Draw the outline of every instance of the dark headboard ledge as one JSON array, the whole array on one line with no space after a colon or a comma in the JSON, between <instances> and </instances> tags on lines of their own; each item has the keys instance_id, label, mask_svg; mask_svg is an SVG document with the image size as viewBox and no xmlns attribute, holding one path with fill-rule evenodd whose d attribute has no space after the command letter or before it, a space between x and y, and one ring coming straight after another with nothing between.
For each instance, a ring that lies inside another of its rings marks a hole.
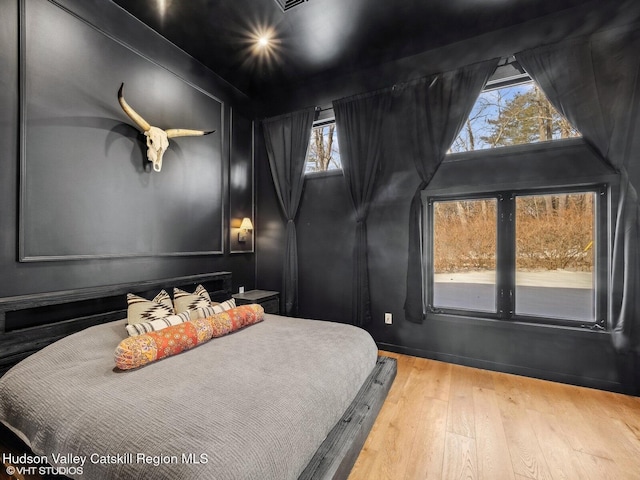
<instances>
[{"instance_id":1,"label":"dark headboard ledge","mask_svg":"<svg viewBox=\"0 0 640 480\"><path fill-rule=\"evenodd\" d=\"M125 318L127 310L126 293L132 293L151 299L163 288L171 295L174 287L192 291L200 283L206 288L213 300L222 301L231 297L231 282L232 274L227 271L119 284L62 291L31 294L0 298L0 375L20 360L51 343L63 337L93 325Z\"/></svg>"}]
</instances>

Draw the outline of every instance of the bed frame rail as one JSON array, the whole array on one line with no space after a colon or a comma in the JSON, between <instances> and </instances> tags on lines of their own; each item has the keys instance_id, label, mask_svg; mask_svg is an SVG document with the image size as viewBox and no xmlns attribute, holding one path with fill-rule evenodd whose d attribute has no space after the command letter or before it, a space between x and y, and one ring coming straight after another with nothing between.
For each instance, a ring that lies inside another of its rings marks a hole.
<instances>
[{"instance_id":1,"label":"bed frame rail","mask_svg":"<svg viewBox=\"0 0 640 480\"><path fill-rule=\"evenodd\" d=\"M375 367L346 411L338 422L330 432L298 479L299 480L347 480L352 469L392 385L397 373L397 362L394 358L379 356Z\"/></svg>"},{"instance_id":2,"label":"bed frame rail","mask_svg":"<svg viewBox=\"0 0 640 480\"><path fill-rule=\"evenodd\" d=\"M59 339L93 325L125 318L127 310L126 294L130 292L146 298L153 298L159 290L166 289L171 295L173 287L192 289L201 283L209 292L213 300L222 301L232 297L231 272L217 272L157 280L151 280L131 283L7 297L0 299L0 376L21 360Z\"/></svg>"}]
</instances>

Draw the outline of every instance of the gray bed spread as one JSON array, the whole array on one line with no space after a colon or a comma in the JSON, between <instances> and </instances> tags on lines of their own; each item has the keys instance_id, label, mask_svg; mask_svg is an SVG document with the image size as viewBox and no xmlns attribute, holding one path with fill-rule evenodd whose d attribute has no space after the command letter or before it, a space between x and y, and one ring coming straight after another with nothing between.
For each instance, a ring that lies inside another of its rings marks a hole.
<instances>
[{"instance_id":1,"label":"gray bed spread","mask_svg":"<svg viewBox=\"0 0 640 480\"><path fill-rule=\"evenodd\" d=\"M114 349L126 333L123 321L95 326L61 340L27 358L0 378L0 419L26 441L34 452L73 478L104 480L137 478L141 479L272 480L296 479L331 429L351 402L376 363L377 348L369 334L356 327L335 323L266 315L264 321L223 337L217 338L181 354L158 361L137 370L122 372L114 370Z\"/></svg>"}]
</instances>

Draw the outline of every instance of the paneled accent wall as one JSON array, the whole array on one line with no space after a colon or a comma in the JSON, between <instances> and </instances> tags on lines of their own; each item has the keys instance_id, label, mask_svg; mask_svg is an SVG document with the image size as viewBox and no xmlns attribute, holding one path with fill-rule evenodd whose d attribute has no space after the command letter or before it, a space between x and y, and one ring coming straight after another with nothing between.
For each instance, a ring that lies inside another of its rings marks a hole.
<instances>
[{"instance_id":1,"label":"paneled accent wall","mask_svg":"<svg viewBox=\"0 0 640 480\"><path fill-rule=\"evenodd\" d=\"M225 137L224 101L172 71L96 26L53 3L28 1L22 4L21 18L22 38L20 56L21 86L20 261L102 258L112 256L219 254L223 252L223 152ZM128 103L152 125L163 129L180 128L215 130L213 134L202 137L182 137L170 139L160 172L155 172L147 158L146 138L118 105L117 92L122 82Z\"/></svg>"},{"instance_id":2,"label":"paneled accent wall","mask_svg":"<svg viewBox=\"0 0 640 480\"><path fill-rule=\"evenodd\" d=\"M0 279L0 297L197 274L221 270L233 272L233 291L239 284L248 289L255 287L255 254L231 255L230 202L252 211L252 190L231 184L230 176L237 157L242 166L252 162L252 106L247 96L109 0L12 0L0 2L0 97ZM146 160L146 140L118 105L117 92L123 82L126 101L152 125L162 128L216 129L211 136L172 138L160 172L154 172ZM235 147L230 147L231 118L242 119Z\"/></svg>"}]
</instances>

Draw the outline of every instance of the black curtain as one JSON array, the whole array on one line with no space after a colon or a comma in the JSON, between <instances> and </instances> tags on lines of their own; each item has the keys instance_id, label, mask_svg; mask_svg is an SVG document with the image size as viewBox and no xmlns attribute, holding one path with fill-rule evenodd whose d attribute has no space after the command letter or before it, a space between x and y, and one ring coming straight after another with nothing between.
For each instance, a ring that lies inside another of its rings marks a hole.
<instances>
[{"instance_id":1,"label":"black curtain","mask_svg":"<svg viewBox=\"0 0 640 480\"><path fill-rule=\"evenodd\" d=\"M590 38L583 38L529 50L516 55L519 62L540 86L551 102L581 132L583 136L620 175L620 187L614 231L610 288L610 316L613 345L620 352L638 345L640 305L640 261L638 253L638 203L637 190L640 179L639 161L640 139L640 34L637 28L631 31L611 30Z\"/></svg>"},{"instance_id":2,"label":"black curtain","mask_svg":"<svg viewBox=\"0 0 640 480\"><path fill-rule=\"evenodd\" d=\"M283 275L281 296L285 315L296 315L298 306L298 268L297 239L295 221L303 186L306 155L315 113L315 109L312 107L305 110L263 120L264 138L272 176L279 201L287 223L283 264Z\"/></svg>"},{"instance_id":3,"label":"black curtain","mask_svg":"<svg viewBox=\"0 0 640 480\"><path fill-rule=\"evenodd\" d=\"M425 189L443 160L452 143L467 119L480 92L497 65L497 59L468 66L454 71L438 74L396 88L396 97L394 102L398 102L397 136L410 152L421 182L415 193L410 206L409 237L407 275L407 289L404 307L406 320L416 323L421 323L424 315L422 231L421 221L422 215L421 191Z\"/></svg>"},{"instance_id":4,"label":"black curtain","mask_svg":"<svg viewBox=\"0 0 640 480\"><path fill-rule=\"evenodd\" d=\"M391 88L381 91L356 96L334 101L333 105L338 135L340 154L344 175L356 214L356 238L354 248L354 263L352 309L353 325L364 326L371 321L366 221L382 154L384 130L384 125L391 103Z\"/></svg>"}]
</instances>

